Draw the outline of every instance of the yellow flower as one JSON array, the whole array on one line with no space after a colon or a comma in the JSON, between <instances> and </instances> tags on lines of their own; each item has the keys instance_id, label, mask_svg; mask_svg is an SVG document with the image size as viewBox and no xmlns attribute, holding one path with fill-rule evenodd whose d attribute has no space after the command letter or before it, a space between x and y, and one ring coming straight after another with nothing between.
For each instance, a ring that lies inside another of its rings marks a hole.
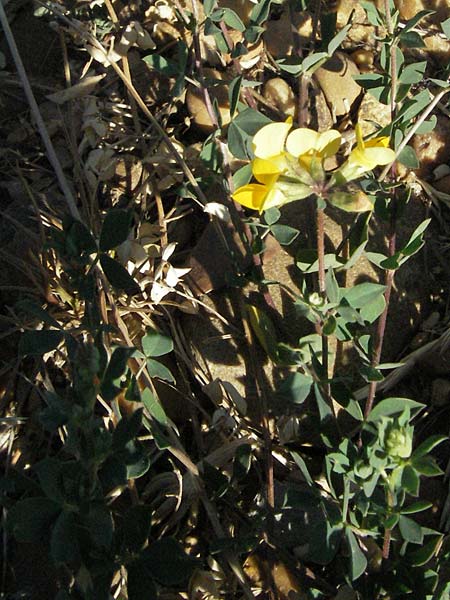
<instances>
[{"instance_id":1,"label":"yellow flower","mask_svg":"<svg viewBox=\"0 0 450 600\"><path fill-rule=\"evenodd\" d=\"M263 159L270 159L276 156L284 154L285 150L285 143L288 133L292 127L292 119L288 119L286 122L280 123L271 123L261 128L254 136L252 144L255 156L255 157Z\"/></svg>"},{"instance_id":2,"label":"yellow flower","mask_svg":"<svg viewBox=\"0 0 450 600\"><path fill-rule=\"evenodd\" d=\"M356 147L352 150L348 159L334 175L335 182L342 183L356 179L365 173L372 170L377 166L389 164L395 160L395 152L389 147L389 137L384 136L371 139L367 141L363 140L361 127L358 123L355 128L357 143Z\"/></svg>"},{"instance_id":3,"label":"yellow flower","mask_svg":"<svg viewBox=\"0 0 450 600\"><path fill-rule=\"evenodd\" d=\"M341 144L341 136L339 132L335 130L329 130L321 133L307 128L298 128L288 135L286 142L286 146L287 152L298 159L300 164L306 169L310 168L311 161L315 158L322 160L336 154Z\"/></svg>"},{"instance_id":4,"label":"yellow flower","mask_svg":"<svg viewBox=\"0 0 450 600\"><path fill-rule=\"evenodd\" d=\"M255 135L253 141L253 148L255 157L252 163L252 173L258 183L251 183L238 188L232 196L235 201L247 207L261 212L270 208L280 206L289 202L305 198L312 193L311 186L318 180L322 181L324 177L322 163L324 159L336 153L340 145L341 139L340 134L333 130L321 133L305 128L297 129L289 133L292 126L292 120L282 123L271 123L261 128Z\"/></svg>"}]
</instances>

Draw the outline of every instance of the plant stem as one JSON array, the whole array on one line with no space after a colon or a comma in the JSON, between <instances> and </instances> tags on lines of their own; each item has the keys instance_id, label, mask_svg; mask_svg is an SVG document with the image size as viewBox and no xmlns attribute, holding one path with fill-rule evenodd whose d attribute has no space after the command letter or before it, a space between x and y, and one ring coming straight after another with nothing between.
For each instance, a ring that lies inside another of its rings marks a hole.
<instances>
[{"instance_id":1,"label":"plant stem","mask_svg":"<svg viewBox=\"0 0 450 600\"><path fill-rule=\"evenodd\" d=\"M318 282L320 295L323 301L326 301L325 270L325 242L324 219L324 209L317 206L316 211L317 248L318 256ZM331 392L330 385L328 381L329 374L328 355L328 338L323 332L323 320L319 326L319 331L321 336L322 346L322 365L326 381L323 388L325 393L326 399L331 409L333 414L335 414L331 396Z\"/></svg>"},{"instance_id":2,"label":"plant stem","mask_svg":"<svg viewBox=\"0 0 450 600\"><path fill-rule=\"evenodd\" d=\"M319 291L322 298L325 298L325 263L324 258L325 254L324 239L324 209L317 207L317 211L316 215L317 239L318 261L318 277Z\"/></svg>"},{"instance_id":3,"label":"plant stem","mask_svg":"<svg viewBox=\"0 0 450 600\"><path fill-rule=\"evenodd\" d=\"M391 270L386 271L385 283L386 289L384 294L385 302L385 308L378 321L375 346L371 362L371 366L375 368L380 362L382 349L383 345L391 294L393 285L395 271ZM371 381L369 386L369 390L364 412L364 416L366 419L371 412L376 391L377 382ZM391 238L389 244L390 249L389 254L391 257L395 252L395 233ZM393 247L393 251L391 253L391 247Z\"/></svg>"}]
</instances>

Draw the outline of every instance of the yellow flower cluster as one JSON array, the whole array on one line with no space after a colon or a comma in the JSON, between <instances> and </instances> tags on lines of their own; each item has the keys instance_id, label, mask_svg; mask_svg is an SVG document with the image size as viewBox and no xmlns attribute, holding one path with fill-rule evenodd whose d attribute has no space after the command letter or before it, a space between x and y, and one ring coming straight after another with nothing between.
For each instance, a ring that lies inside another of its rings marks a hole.
<instances>
[{"instance_id":1,"label":"yellow flower cluster","mask_svg":"<svg viewBox=\"0 0 450 600\"><path fill-rule=\"evenodd\" d=\"M328 180L323 164L324 160L335 155L341 144L341 134L335 130L330 130L320 133L307 128L299 128L292 131L292 120L282 123L271 123L261 128L253 138L253 149L255 157L252 162L252 173L257 182L242 186L234 192L233 199L241 205L261 212L273 207L278 207L295 200L300 200L314 193L327 199L334 205L351 212L359 212L371 210L372 204L362 191L351 192L334 189L358 178L378 165L387 165L395 159L395 152L388 147L390 138L380 137L367 141L363 140L360 125L356 126L357 143L344 164L337 170L333 172Z\"/></svg>"}]
</instances>

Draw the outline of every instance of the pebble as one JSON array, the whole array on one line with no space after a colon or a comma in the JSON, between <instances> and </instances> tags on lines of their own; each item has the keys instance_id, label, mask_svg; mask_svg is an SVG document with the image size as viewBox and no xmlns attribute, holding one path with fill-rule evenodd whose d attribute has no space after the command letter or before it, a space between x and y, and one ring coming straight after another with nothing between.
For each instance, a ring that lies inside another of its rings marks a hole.
<instances>
[{"instance_id":1,"label":"pebble","mask_svg":"<svg viewBox=\"0 0 450 600\"><path fill-rule=\"evenodd\" d=\"M276 77L269 80L264 84L263 95L266 100L277 109L286 116L290 116L294 117L296 110L296 99L293 90L285 80L278 77Z\"/></svg>"},{"instance_id":2,"label":"pebble","mask_svg":"<svg viewBox=\"0 0 450 600\"><path fill-rule=\"evenodd\" d=\"M348 56L340 52L339 51L314 73L314 77L319 84L324 94L331 111L335 117L343 116L349 113L354 102L360 95L363 89L354 81L353 76L358 75L359 71L356 65Z\"/></svg>"},{"instance_id":3,"label":"pebble","mask_svg":"<svg viewBox=\"0 0 450 600\"><path fill-rule=\"evenodd\" d=\"M391 120L391 114L390 107L380 102L369 93L367 91L364 95L358 111L358 122L361 125L363 134L365 136L375 132L380 126L383 127L389 124Z\"/></svg>"},{"instance_id":4,"label":"pebble","mask_svg":"<svg viewBox=\"0 0 450 600\"><path fill-rule=\"evenodd\" d=\"M264 43L267 51L271 54L273 58L278 59L291 55L295 46L293 29L297 31L298 37L298 44L302 47L308 42L312 31L312 22L311 15L306 12L295 13L295 22L293 24L289 10L286 8L283 12L278 20L269 20L266 24L266 30L263 35Z\"/></svg>"}]
</instances>

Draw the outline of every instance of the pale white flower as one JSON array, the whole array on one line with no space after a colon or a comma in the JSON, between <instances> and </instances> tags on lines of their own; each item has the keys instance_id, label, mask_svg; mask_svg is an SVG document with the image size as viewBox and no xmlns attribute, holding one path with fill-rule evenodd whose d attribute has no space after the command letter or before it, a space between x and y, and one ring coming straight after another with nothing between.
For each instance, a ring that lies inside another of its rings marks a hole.
<instances>
[{"instance_id":1,"label":"pale white flower","mask_svg":"<svg viewBox=\"0 0 450 600\"><path fill-rule=\"evenodd\" d=\"M182 281L183 276L187 274L190 270L190 268L175 268L169 261L176 247L176 243L170 243L162 250L161 261L156 270L154 275L154 279L150 295L151 300L157 305L168 293L175 291L176 286Z\"/></svg>"}]
</instances>

